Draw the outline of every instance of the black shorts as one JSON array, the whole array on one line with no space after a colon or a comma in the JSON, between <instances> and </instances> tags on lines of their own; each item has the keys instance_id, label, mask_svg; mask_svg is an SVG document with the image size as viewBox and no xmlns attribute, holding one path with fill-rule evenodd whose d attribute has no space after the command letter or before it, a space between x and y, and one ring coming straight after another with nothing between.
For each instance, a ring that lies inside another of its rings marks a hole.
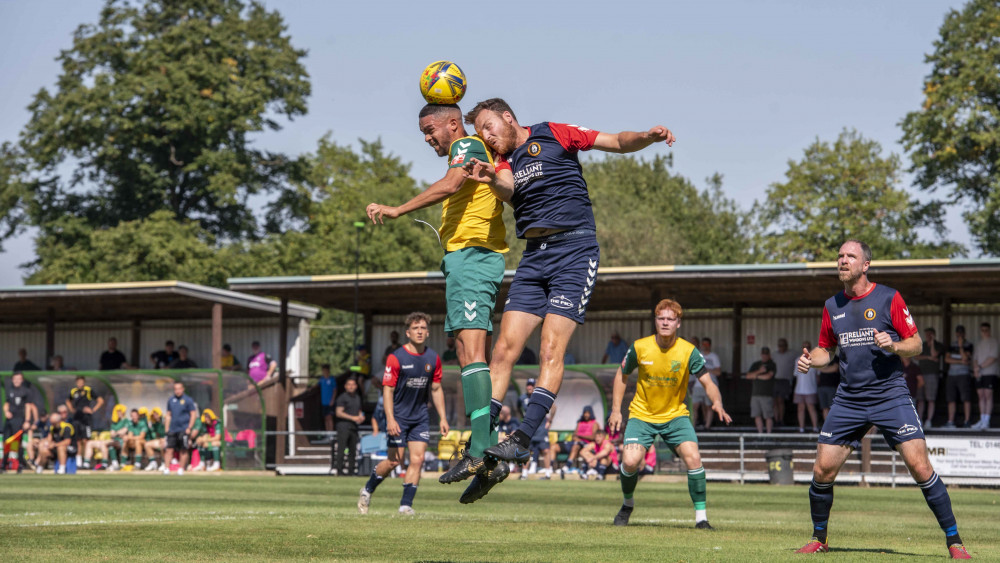
<instances>
[{"instance_id":1,"label":"black shorts","mask_svg":"<svg viewBox=\"0 0 1000 563\"><path fill-rule=\"evenodd\" d=\"M972 376L967 374L961 375L949 375L946 380L946 398L948 402L955 402L959 401L966 402L970 402L972 398L973 392Z\"/></svg>"},{"instance_id":2,"label":"black shorts","mask_svg":"<svg viewBox=\"0 0 1000 563\"><path fill-rule=\"evenodd\" d=\"M184 432L175 432L166 434L166 448L176 450L185 450L190 449L190 440L188 435Z\"/></svg>"},{"instance_id":3,"label":"black shorts","mask_svg":"<svg viewBox=\"0 0 1000 563\"><path fill-rule=\"evenodd\" d=\"M322 405L322 416L326 417L327 416L335 416L335 407L332 405Z\"/></svg>"},{"instance_id":4,"label":"black shorts","mask_svg":"<svg viewBox=\"0 0 1000 563\"><path fill-rule=\"evenodd\" d=\"M6 439L17 433L18 431L23 429L24 419L22 418L12 418L5 421L3 428L3 438Z\"/></svg>"},{"instance_id":5,"label":"black shorts","mask_svg":"<svg viewBox=\"0 0 1000 563\"><path fill-rule=\"evenodd\" d=\"M977 382L977 389L994 389L997 383L998 376L994 375L982 375Z\"/></svg>"}]
</instances>

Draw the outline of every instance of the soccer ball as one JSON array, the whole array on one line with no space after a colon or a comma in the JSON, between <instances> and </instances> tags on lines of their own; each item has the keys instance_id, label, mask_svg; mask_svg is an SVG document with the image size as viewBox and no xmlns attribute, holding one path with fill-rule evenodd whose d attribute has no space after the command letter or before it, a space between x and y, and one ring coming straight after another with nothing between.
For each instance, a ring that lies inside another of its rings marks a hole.
<instances>
[{"instance_id":1,"label":"soccer ball","mask_svg":"<svg viewBox=\"0 0 1000 563\"><path fill-rule=\"evenodd\" d=\"M456 64L449 61L436 61L425 68L420 79L420 90L422 95L429 104L456 104L461 100L465 93L467 86L465 74Z\"/></svg>"}]
</instances>

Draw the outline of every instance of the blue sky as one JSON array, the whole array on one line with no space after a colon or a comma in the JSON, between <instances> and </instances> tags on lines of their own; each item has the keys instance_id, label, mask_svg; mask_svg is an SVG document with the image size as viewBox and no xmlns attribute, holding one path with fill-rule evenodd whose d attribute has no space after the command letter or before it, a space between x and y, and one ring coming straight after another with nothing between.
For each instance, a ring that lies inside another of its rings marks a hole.
<instances>
[{"instance_id":1,"label":"blue sky","mask_svg":"<svg viewBox=\"0 0 1000 563\"><path fill-rule=\"evenodd\" d=\"M645 129L658 123L670 127L679 139L672 150L664 146L648 149L644 154L673 152L675 169L704 188L704 179L716 172L723 174L725 192L746 207L764 196L768 184L782 180L789 159L797 159L815 138L831 140L846 126L880 142L887 152L901 153L899 121L909 111L920 107L923 77L929 72L924 62L947 11L962 4L948 1L838 2L764 1L730 2L509 2L494 4L480 14L467 4L428 4L413 2L337 2L273 0L264 3L283 14L295 46L309 51L305 62L314 87L307 115L255 140L261 147L293 153L311 151L325 132L342 145L380 138L391 152L412 163L414 177L431 182L442 174L444 161L436 158L417 130L416 115L423 103L416 86L424 65L444 58L458 63L466 73L470 84L463 106L494 95L506 98L524 124L546 120L570 122L600 130ZM93 0L27 2L0 0L0 140L14 140L28 117L25 108L38 88L53 85L59 69L53 57L71 45L72 32L80 23L96 21L102 2ZM0 286L19 285L23 273L15 267L33 257L31 236L5 242ZM969 245L969 236L957 212L949 214L950 237Z\"/></svg>"}]
</instances>

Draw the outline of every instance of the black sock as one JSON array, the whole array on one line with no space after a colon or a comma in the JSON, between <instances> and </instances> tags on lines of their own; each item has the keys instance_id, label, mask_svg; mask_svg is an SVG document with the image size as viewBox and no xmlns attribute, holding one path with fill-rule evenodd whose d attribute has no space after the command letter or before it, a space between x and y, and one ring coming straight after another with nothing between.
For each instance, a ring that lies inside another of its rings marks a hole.
<instances>
[{"instance_id":1,"label":"black sock","mask_svg":"<svg viewBox=\"0 0 1000 563\"><path fill-rule=\"evenodd\" d=\"M959 545L963 544L963 543L958 533L953 534L955 535L946 536L946 546L949 547L953 545Z\"/></svg>"},{"instance_id":2,"label":"black sock","mask_svg":"<svg viewBox=\"0 0 1000 563\"><path fill-rule=\"evenodd\" d=\"M516 442L523 447L527 448L530 444L530 436L524 432L519 429L511 433L511 438Z\"/></svg>"}]
</instances>

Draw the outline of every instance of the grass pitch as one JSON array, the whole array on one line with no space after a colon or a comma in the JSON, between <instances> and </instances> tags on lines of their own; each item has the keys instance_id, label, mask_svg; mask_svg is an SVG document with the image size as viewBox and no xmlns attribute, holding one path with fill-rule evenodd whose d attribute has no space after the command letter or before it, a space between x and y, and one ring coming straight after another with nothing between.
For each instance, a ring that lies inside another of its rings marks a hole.
<instances>
[{"instance_id":1,"label":"grass pitch","mask_svg":"<svg viewBox=\"0 0 1000 563\"><path fill-rule=\"evenodd\" d=\"M806 542L811 530L806 486L783 487L708 483L709 518L716 532L695 531L692 510L685 483L639 482L632 524L625 529L610 525L621 501L617 481L507 481L471 507L456 502L465 484L439 485L433 477L423 479L414 505L417 517L397 516L401 480L387 480L374 495L369 516L359 516L355 504L364 479L221 474L166 477L159 474L68 475L0 475L0 551L4 561L266 561L291 560L390 561L774 561L796 559L792 552ZM817 557L840 561L868 561L941 559L947 556L942 535L918 488L895 488L837 487L830 536L832 551ZM975 559L1000 560L997 532L1000 512L996 490L950 490L962 537Z\"/></svg>"}]
</instances>

